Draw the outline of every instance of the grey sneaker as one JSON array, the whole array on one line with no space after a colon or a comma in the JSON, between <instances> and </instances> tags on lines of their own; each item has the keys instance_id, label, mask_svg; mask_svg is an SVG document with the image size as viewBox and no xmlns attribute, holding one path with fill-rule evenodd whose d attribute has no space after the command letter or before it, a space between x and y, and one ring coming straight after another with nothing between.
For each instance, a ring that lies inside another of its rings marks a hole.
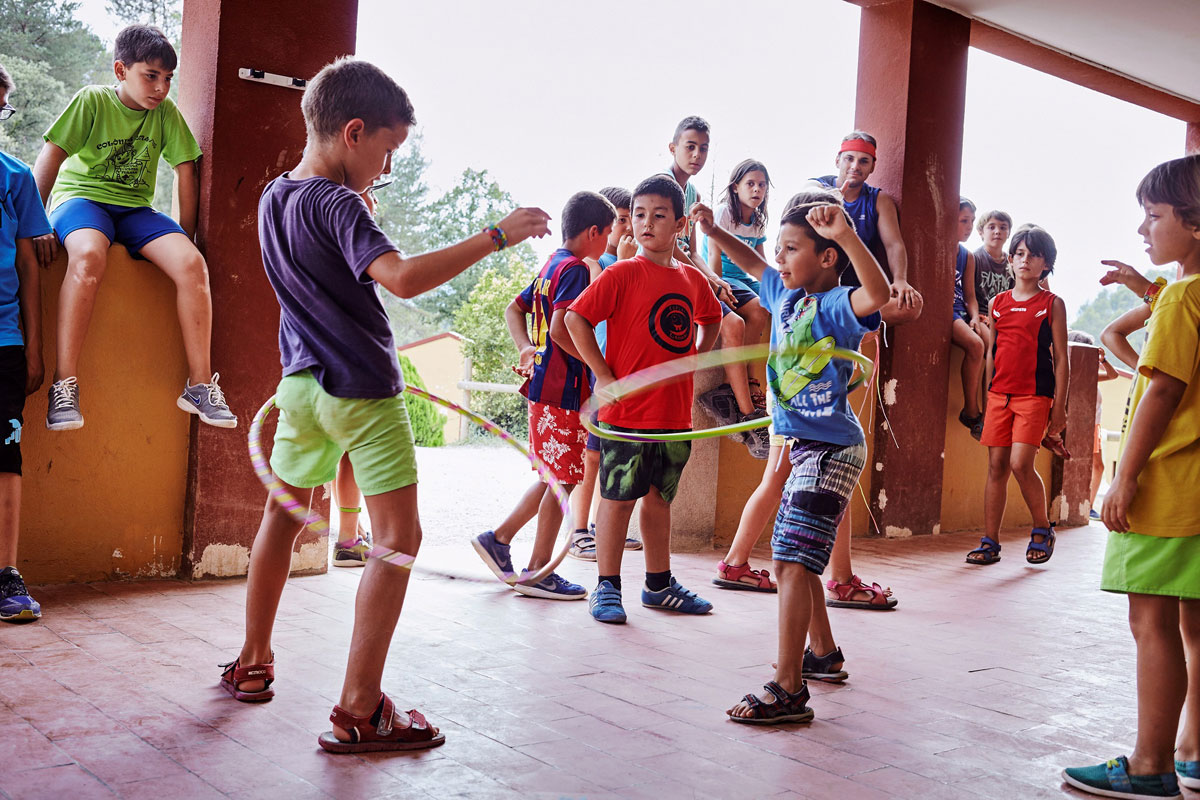
<instances>
[{"instance_id":1,"label":"grey sneaker","mask_svg":"<svg viewBox=\"0 0 1200 800\"><path fill-rule=\"evenodd\" d=\"M219 373L214 373L210 383L189 385L185 382L185 391L177 400L177 406L186 412L200 416L202 421L212 426L224 428L236 428L238 419L230 410L219 384Z\"/></svg>"},{"instance_id":2,"label":"grey sneaker","mask_svg":"<svg viewBox=\"0 0 1200 800\"><path fill-rule=\"evenodd\" d=\"M754 412L740 416L739 421L746 421L752 419L762 419L764 423L763 427L749 430L742 433L742 441L754 458L764 460L768 458L770 450L770 436L767 424L770 420L766 412L757 408Z\"/></svg>"},{"instance_id":3,"label":"grey sneaker","mask_svg":"<svg viewBox=\"0 0 1200 800\"><path fill-rule=\"evenodd\" d=\"M723 383L713 389L698 395L696 400L714 419L718 425L726 425L735 423L741 417L736 398L729 384Z\"/></svg>"},{"instance_id":4,"label":"grey sneaker","mask_svg":"<svg viewBox=\"0 0 1200 800\"><path fill-rule=\"evenodd\" d=\"M58 431L80 429L85 423L79 408L79 390L76 377L72 376L53 383L50 387L48 393L48 403L46 425L48 429Z\"/></svg>"}]
</instances>

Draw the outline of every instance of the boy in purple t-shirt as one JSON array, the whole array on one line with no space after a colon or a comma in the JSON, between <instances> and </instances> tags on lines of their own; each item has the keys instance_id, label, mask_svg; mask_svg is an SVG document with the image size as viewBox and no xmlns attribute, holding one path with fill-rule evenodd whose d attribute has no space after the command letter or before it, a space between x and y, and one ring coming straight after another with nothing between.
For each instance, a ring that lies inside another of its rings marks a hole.
<instances>
[{"instance_id":1,"label":"boy in purple t-shirt","mask_svg":"<svg viewBox=\"0 0 1200 800\"><path fill-rule=\"evenodd\" d=\"M379 174L390 172L391 155L404 141L415 118L407 94L380 69L364 61L344 58L324 67L308 85L302 101L308 139L301 163L266 186L259 204L259 227L264 267L281 306L279 343L284 374L275 396L280 413L270 465L286 490L304 504L311 503L312 489L333 480L341 454L348 453L373 522L376 547L359 583L348 666L340 698L330 717L334 729L319 736L320 746L334 753L427 748L441 744L445 737L417 711L401 712L380 689L388 649L403 603L410 571L383 559L401 554L415 556L420 543L413 436L401 392L404 386L386 315L376 292L376 283L403 297L412 297L444 283L494 250L547 232L548 215L537 209L517 209L498 224L449 248L405 258L375 224L360 195ZM248 702L270 700L275 669L270 637L296 539L303 526L275 501L269 500L252 549L247 588L246 637L238 658L226 666L220 682L236 699Z\"/></svg>"},{"instance_id":2,"label":"boy in purple t-shirt","mask_svg":"<svg viewBox=\"0 0 1200 800\"><path fill-rule=\"evenodd\" d=\"M599 193L584 191L571 196L562 213L563 246L554 252L530 285L511 302L504 312L508 328L519 353L518 372L527 378L520 391L529 401L529 448L569 492L583 480L586 432L579 418L579 409L589 389L589 373L565 328L564 318L568 307L590 283L590 272L583 259L598 259L605 251L616 214L613 204ZM535 542L528 569L535 572L551 560L554 540L563 520L563 512L548 485L539 479L527 490L503 524L472 539L472 545L483 561L503 581L514 574L509 545L517 532L536 515L538 520ZM512 585L519 593L547 599L580 600L588 596L585 588L552 573L538 583ZM533 338L529 330L529 316L533 317Z\"/></svg>"}]
</instances>

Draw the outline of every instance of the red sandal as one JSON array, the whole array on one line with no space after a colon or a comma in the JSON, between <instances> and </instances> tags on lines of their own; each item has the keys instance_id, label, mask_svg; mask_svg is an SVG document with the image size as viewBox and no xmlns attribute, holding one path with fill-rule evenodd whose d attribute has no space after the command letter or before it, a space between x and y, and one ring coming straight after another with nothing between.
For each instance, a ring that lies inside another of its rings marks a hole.
<instances>
[{"instance_id":1,"label":"red sandal","mask_svg":"<svg viewBox=\"0 0 1200 800\"><path fill-rule=\"evenodd\" d=\"M238 659L228 663L219 665L223 670L220 682L220 686L230 693L234 698L242 702L263 702L272 699L275 693L270 687L274 680L274 665L272 652L271 662L267 664L241 666ZM251 680L264 680L264 686L262 690L251 692L243 691L238 688L240 683Z\"/></svg>"},{"instance_id":2,"label":"red sandal","mask_svg":"<svg viewBox=\"0 0 1200 800\"><path fill-rule=\"evenodd\" d=\"M322 748L332 753L352 753L374 751L418 750L439 746L445 742L445 736L435 727L430 725L422 714L414 709L406 712L410 722L403 727L399 726L394 703L385 694L381 694L380 702L372 714L361 717L351 715L339 706L335 706L330 716L331 723L348 731L351 737L351 741L340 741L331 730L321 734L318 741Z\"/></svg>"},{"instance_id":3,"label":"red sandal","mask_svg":"<svg viewBox=\"0 0 1200 800\"><path fill-rule=\"evenodd\" d=\"M882 587L876 583L867 586L857 575L852 575L850 580L845 583L840 583L833 579L827 581L826 588L838 596L834 598L826 598L826 607L849 608L856 608L872 610L890 610L898 604L898 600L893 597L891 589ZM864 592L870 595L869 599L851 599L854 594L859 592Z\"/></svg>"},{"instance_id":4,"label":"red sandal","mask_svg":"<svg viewBox=\"0 0 1200 800\"><path fill-rule=\"evenodd\" d=\"M718 565L718 577L712 579L712 583L720 588L773 593L778 591L775 582L770 579L769 571L765 569L757 570L750 568L748 563L739 565L729 565L722 561Z\"/></svg>"}]
</instances>

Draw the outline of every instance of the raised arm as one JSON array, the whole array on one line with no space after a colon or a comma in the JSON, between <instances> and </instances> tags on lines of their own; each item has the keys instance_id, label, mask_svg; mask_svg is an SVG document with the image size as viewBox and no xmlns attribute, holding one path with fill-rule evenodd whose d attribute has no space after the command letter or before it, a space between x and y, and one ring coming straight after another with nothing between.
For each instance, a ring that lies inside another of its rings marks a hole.
<instances>
[{"instance_id":1,"label":"raised arm","mask_svg":"<svg viewBox=\"0 0 1200 800\"><path fill-rule=\"evenodd\" d=\"M699 231L710 238L710 255L713 250L712 244L714 243L720 248L715 256L719 265L721 251L737 266L757 280L761 280L763 270L770 267L762 256L731 233L716 225L712 210L700 202L693 206L691 215Z\"/></svg>"},{"instance_id":2,"label":"raised arm","mask_svg":"<svg viewBox=\"0 0 1200 800\"><path fill-rule=\"evenodd\" d=\"M1144 327L1150 317L1151 309L1149 305L1143 303L1123 314L1104 328L1101 335L1101 341L1104 345L1113 355L1132 369L1136 370L1139 357L1137 352L1128 341L1128 336Z\"/></svg>"},{"instance_id":3,"label":"raised arm","mask_svg":"<svg viewBox=\"0 0 1200 800\"><path fill-rule=\"evenodd\" d=\"M849 225L845 214L840 206L827 205L810 208L806 218L816 234L825 238L834 240L846 252L861 286L851 291L850 298L851 307L856 316L863 318L883 308L891 299L891 288L880 265L854 230Z\"/></svg>"},{"instance_id":4,"label":"raised arm","mask_svg":"<svg viewBox=\"0 0 1200 800\"><path fill-rule=\"evenodd\" d=\"M491 236L486 232L481 232L451 246L412 257L406 257L394 251L388 252L374 260L367 269L367 275L394 294L407 299L428 291L450 280L495 250ZM549 233L548 224L549 216L542 210L535 208L521 208L512 212L499 223L507 238L508 246L514 245L530 237L540 237Z\"/></svg>"}]
</instances>

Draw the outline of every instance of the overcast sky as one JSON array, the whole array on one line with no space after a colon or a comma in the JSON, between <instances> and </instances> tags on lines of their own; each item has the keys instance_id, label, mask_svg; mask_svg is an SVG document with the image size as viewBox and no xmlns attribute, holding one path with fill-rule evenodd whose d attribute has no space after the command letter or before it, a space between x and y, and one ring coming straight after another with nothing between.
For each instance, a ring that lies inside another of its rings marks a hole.
<instances>
[{"instance_id":1,"label":"overcast sky","mask_svg":"<svg viewBox=\"0 0 1200 800\"><path fill-rule=\"evenodd\" d=\"M450 187L463 168L487 169L521 204L539 205L556 217L574 191L618 184L628 187L669 163L667 146L677 120L692 113L705 117L713 126L711 157L697 180L705 197L726 183L732 165L749 156L765 162L773 182L768 209L774 217L805 178L829 172L840 137L853 127L859 8L841 0L764 0L750 5L704 0L683 3L612 0L602 3L461 0L398 4L390 0L359 0L358 55L380 64L411 93L435 191ZM1060 250L1054 290L1064 297L1073 316L1081 303L1096 295L1101 258L1123 259L1142 269L1149 267L1137 229L1142 215L1132 195L1139 179L1154 164L1183 154L1184 124L972 49L969 62L962 191L982 208L1005 208L1018 223L1035 221L1053 234ZM79 15L109 42L117 30L104 13L104 0L83 0ZM910 280L922 289L922 265L910 265ZM555 247L558 235L534 246L544 255Z\"/></svg>"}]
</instances>

